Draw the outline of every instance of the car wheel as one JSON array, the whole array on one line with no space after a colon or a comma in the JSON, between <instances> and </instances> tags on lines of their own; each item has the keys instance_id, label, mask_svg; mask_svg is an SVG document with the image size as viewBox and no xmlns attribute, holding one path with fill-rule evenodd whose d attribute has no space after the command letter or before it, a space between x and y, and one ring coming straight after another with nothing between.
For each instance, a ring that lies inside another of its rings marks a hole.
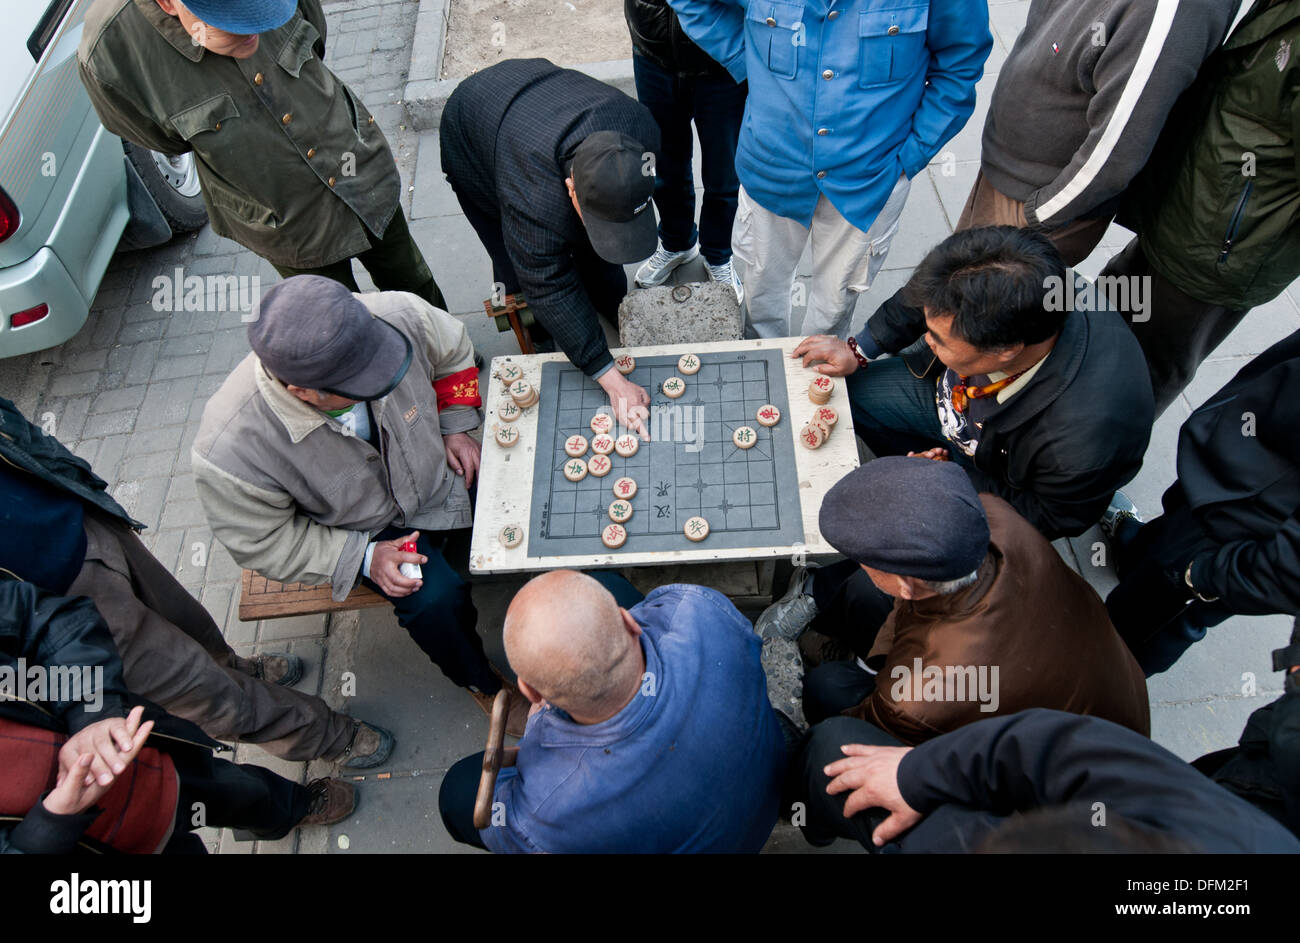
<instances>
[{"instance_id":1,"label":"car wheel","mask_svg":"<svg viewBox=\"0 0 1300 943\"><path fill-rule=\"evenodd\" d=\"M208 219L201 193L201 186L193 153L171 156L124 142L125 152L150 195L175 233L187 232L200 228Z\"/></svg>"}]
</instances>

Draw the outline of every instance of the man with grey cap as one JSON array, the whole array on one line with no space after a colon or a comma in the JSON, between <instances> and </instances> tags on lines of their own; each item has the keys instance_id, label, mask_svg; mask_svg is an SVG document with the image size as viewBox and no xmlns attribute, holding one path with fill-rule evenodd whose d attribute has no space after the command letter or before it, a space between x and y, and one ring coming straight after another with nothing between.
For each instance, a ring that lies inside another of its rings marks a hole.
<instances>
[{"instance_id":1,"label":"man with grey cap","mask_svg":"<svg viewBox=\"0 0 1300 943\"><path fill-rule=\"evenodd\" d=\"M599 317L614 321L628 284L623 266L648 258L657 247L657 229L652 201L661 134L650 110L615 88L575 70L563 69L544 59L510 59L463 79L448 99L440 123L441 164L461 206L492 259L494 286L483 286L495 296L522 292L544 334L607 393L621 423L644 435L649 393L615 370Z\"/></svg>"},{"instance_id":2,"label":"man with grey cap","mask_svg":"<svg viewBox=\"0 0 1300 943\"><path fill-rule=\"evenodd\" d=\"M810 724L842 712L866 720L910 745L986 717L1040 707L1098 716L1149 736L1149 708L1144 675L1109 621L1102 599L1059 556L1048 541L1004 500L991 494L978 494L961 467L918 457L880 457L849 474L827 493L818 515L822 537L849 559L845 564L814 570L810 580L795 579L795 591L768 610L755 626L763 637L797 638L812 617L816 631L842 639L857 659L822 663L804 678L803 709Z\"/></svg>"},{"instance_id":3,"label":"man with grey cap","mask_svg":"<svg viewBox=\"0 0 1300 943\"><path fill-rule=\"evenodd\" d=\"M213 532L240 565L280 582L331 583L334 600L342 601L359 581L393 601L400 625L455 684L467 688L485 713L504 681L484 653L469 588L439 551L449 532L471 525L471 487L480 463L480 446L467 433L480 425L480 400L473 348L462 323L413 294L401 292L353 294L336 281L308 274L290 278L268 290L248 334L253 352L239 364L206 406L192 455L197 491ZM516 693L510 726L521 733L528 702ZM405 575L400 567L411 562L423 568L419 577ZM405 543L416 542L417 552L402 551Z\"/></svg>"}]
</instances>

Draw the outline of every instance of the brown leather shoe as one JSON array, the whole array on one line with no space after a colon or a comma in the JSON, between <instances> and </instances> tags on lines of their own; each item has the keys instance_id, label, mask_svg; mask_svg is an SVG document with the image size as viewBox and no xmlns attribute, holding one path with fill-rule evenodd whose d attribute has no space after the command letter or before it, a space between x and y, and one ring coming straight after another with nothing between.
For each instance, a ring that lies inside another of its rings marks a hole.
<instances>
[{"instance_id":1,"label":"brown leather shoe","mask_svg":"<svg viewBox=\"0 0 1300 943\"><path fill-rule=\"evenodd\" d=\"M830 637L809 629L799 639L798 645L806 666L812 668L828 662L850 660L854 658L853 650L840 639Z\"/></svg>"},{"instance_id":2,"label":"brown leather shoe","mask_svg":"<svg viewBox=\"0 0 1300 943\"><path fill-rule=\"evenodd\" d=\"M523 736L531 706L531 702L519 692L515 685L498 673L503 687L511 692L507 718L506 732L508 736L519 738ZM495 696L467 689L478 706L490 719Z\"/></svg>"},{"instance_id":3,"label":"brown leather shoe","mask_svg":"<svg viewBox=\"0 0 1300 943\"><path fill-rule=\"evenodd\" d=\"M295 827L303 827L334 824L350 816L356 808L356 794L354 784L335 778L321 778L306 784L311 796L308 813Z\"/></svg>"},{"instance_id":4,"label":"brown leather shoe","mask_svg":"<svg viewBox=\"0 0 1300 943\"><path fill-rule=\"evenodd\" d=\"M285 653L265 653L246 659L241 659L237 662L239 669L253 677L276 685L291 686L297 683L303 675L304 667L302 659L297 656Z\"/></svg>"}]
</instances>

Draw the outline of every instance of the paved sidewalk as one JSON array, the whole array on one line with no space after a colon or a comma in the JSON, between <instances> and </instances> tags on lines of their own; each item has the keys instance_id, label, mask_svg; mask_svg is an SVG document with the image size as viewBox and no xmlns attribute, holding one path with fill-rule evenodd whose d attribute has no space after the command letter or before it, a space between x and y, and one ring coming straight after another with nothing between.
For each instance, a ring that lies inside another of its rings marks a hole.
<instances>
[{"instance_id":1,"label":"paved sidewalk","mask_svg":"<svg viewBox=\"0 0 1300 943\"><path fill-rule=\"evenodd\" d=\"M334 829L308 829L277 842L241 843L209 829L203 834L211 849L227 853L429 851L464 851L444 833L436 809L437 788L446 769L462 756L481 749L487 726L480 711L417 652L388 609L247 624L236 620L239 569L205 527L190 473L189 451L206 400L248 350L241 312L168 312L152 305L159 274L256 276L267 286L278 278L267 263L207 229L163 247L116 256L85 328L61 348L0 362L0 391L90 463L128 510L150 527L143 537L153 551L207 607L240 654L287 649L304 657L309 670L298 686L394 731L398 743L390 762L361 781L359 812ZM482 314L481 300L491 293L490 263L440 172L436 131L417 135L402 128L401 94L418 5L417 0L324 0L329 24L327 61L372 109L394 148L403 176L411 226L449 302L486 360L516 349ZM1268 652L1286 641L1289 619L1234 618L1214 630L1169 672L1150 680L1154 739L1187 759L1234 743L1249 713L1281 692ZM1028 0L991 0L995 45L972 120L914 186L886 267L858 310L855 331L877 303L900 287L928 249L951 232L978 167L980 131L996 74L1025 18ZM1189 412L1257 353L1300 327L1299 282L1272 303L1254 311L1203 367L1189 389L1157 425L1142 473L1126 490L1149 515L1158 512L1160 494L1173 479L1176 431ZM517 579L478 583L475 590L488 651L502 663L499 626ZM1058 547L1103 594L1114 582L1098 530ZM241 747L239 759L268 765L296 779L324 774L329 765L283 763L254 747ZM1115 226L1080 271L1092 277L1129 236ZM780 827L768 850L809 851L800 838ZM693 263L678 278L692 281L706 276L701 264ZM339 688L350 671L356 693L344 698ZM858 850L842 842L833 851Z\"/></svg>"}]
</instances>

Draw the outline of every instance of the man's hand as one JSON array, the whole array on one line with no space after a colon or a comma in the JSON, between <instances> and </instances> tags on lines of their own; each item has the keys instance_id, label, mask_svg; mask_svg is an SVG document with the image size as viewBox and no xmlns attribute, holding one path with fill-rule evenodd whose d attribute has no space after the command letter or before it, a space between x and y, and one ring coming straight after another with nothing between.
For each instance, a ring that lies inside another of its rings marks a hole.
<instances>
[{"instance_id":1,"label":"man's hand","mask_svg":"<svg viewBox=\"0 0 1300 943\"><path fill-rule=\"evenodd\" d=\"M428 558L418 553L403 552L400 548L404 543L417 541L419 534L417 530L407 537L401 537L394 540L378 541L371 557L370 577L388 596L398 598L408 596L421 588L422 580L409 578L401 574L399 567L404 563L415 563L423 565Z\"/></svg>"},{"instance_id":2,"label":"man's hand","mask_svg":"<svg viewBox=\"0 0 1300 943\"><path fill-rule=\"evenodd\" d=\"M96 781L103 786L111 785L114 777L124 771L135 754L134 742L143 712L143 707L137 707L125 718L117 717L104 719L91 724L69 738L60 749L58 757L61 774L65 774L74 768L81 756L91 755L91 764L86 778L90 780L87 785Z\"/></svg>"},{"instance_id":3,"label":"man's hand","mask_svg":"<svg viewBox=\"0 0 1300 943\"><path fill-rule=\"evenodd\" d=\"M644 439L648 434L644 421L649 415L650 396L645 389L630 381L614 368L610 368L596 380L610 398L617 422Z\"/></svg>"},{"instance_id":4,"label":"man's hand","mask_svg":"<svg viewBox=\"0 0 1300 943\"><path fill-rule=\"evenodd\" d=\"M947 448L936 447L920 452L908 452L907 457L919 457L940 462L945 462L950 460L950 456Z\"/></svg>"},{"instance_id":5,"label":"man's hand","mask_svg":"<svg viewBox=\"0 0 1300 943\"><path fill-rule=\"evenodd\" d=\"M855 372L859 367L857 359L846 342L829 335L815 335L803 339L792 353L792 358L802 358L802 365L807 368L819 363L815 369L820 373L831 376L846 376Z\"/></svg>"},{"instance_id":6,"label":"man's hand","mask_svg":"<svg viewBox=\"0 0 1300 943\"><path fill-rule=\"evenodd\" d=\"M135 759L153 728L153 721L141 724L144 707L137 705L126 718L110 718L88 726L65 742L59 753L59 770L55 787L43 801L45 808L52 813L62 815L78 813L88 808L110 789L116 778ZM95 764L105 762L100 750L106 747L112 751L112 757L107 768L113 771L101 775L94 772Z\"/></svg>"},{"instance_id":7,"label":"man's hand","mask_svg":"<svg viewBox=\"0 0 1300 943\"><path fill-rule=\"evenodd\" d=\"M472 486L481 463L481 445L466 433L457 433L444 436L447 465L457 474L464 477L467 488Z\"/></svg>"},{"instance_id":8,"label":"man's hand","mask_svg":"<svg viewBox=\"0 0 1300 943\"><path fill-rule=\"evenodd\" d=\"M868 808L882 808L891 813L873 832L873 842L878 848L915 825L924 817L904 801L897 784L897 772L901 759L913 748L909 747L888 747L845 744L840 747L847 758L832 763L824 768L824 773L832 778L826 793L833 795L852 790L845 803L843 813L846 819Z\"/></svg>"}]
</instances>

